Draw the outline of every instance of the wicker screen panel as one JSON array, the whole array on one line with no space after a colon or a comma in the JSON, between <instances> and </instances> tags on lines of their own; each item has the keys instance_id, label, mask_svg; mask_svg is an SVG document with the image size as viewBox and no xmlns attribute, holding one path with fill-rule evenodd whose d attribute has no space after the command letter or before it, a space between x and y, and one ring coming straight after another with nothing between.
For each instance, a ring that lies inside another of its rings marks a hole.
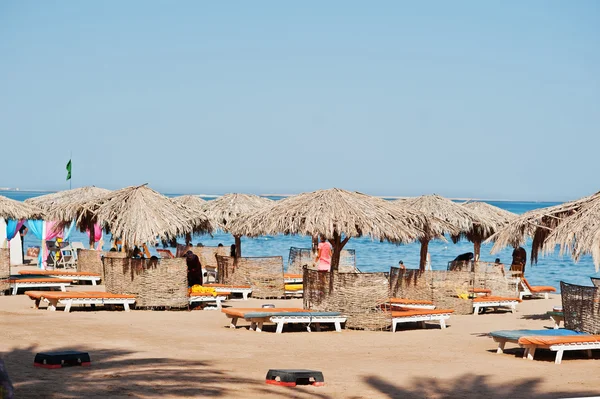
<instances>
[{"instance_id":1,"label":"wicker screen panel","mask_svg":"<svg viewBox=\"0 0 600 399\"><path fill-rule=\"evenodd\" d=\"M475 275L474 280L474 287L479 288L486 288L491 290L493 296L512 297L518 297L517 282L515 279L509 278L506 275L503 264L488 262L475 262L474 267L474 271Z\"/></svg>"},{"instance_id":2,"label":"wicker screen panel","mask_svg":"<svg viewBox=\"0 0 600 399\"><path fill-rule=\"evenodd\" d=\"M218 272L219 280L222 284L243 285L249 285L253 288L252 296L259 298L277 298L285 296L283 265L283 259L281 256L269 257L243 257L235 259L231 257L217 255Z\"/></svg>"},{"instance_id":3,"label":"wicker screen panel","mask_svg":"<svg viewBox=\"0 0 600 399\"><path fill-rule=\"evenodd\" d=\"M309 267L313 265L316 254L309 248L301 248L291 247L289 254L287 268L287 273L302 274L303 266L308 265ZM361 272L356 267L356 257L354 249L346 249L341 252L340 256L339 271L342 272L352 273Z\"/></svg>"},{"instance_id":4,"label":"wicker screen panel","mask_svg":"<svg viewBox=\"0 0 600 399\"><path fill-rule=\"evenodd\" d=\"M187 307L188 300L187 266L184 258L155 260L145 259L131 259L119 253L107 253L103 259L105 274L105 284L107 292L129 294L136 295L136 307L169 307L178 308Z\"/></svg>"},{"instance_id":5,"label":"wicker screen panel","mask_svg":"<svg viewBox=\"0 0 600 399\"><path fill-rule=\"evenodd\" d=\"M7 280L2 280L10 276L10 250L6 248L1 248L0 251L0 296L5 291L9 289L9 284Z\"/></svg>"},{"instance_id":6,"label":"wicker screen panel","mask_svg":"<svg viewBox=\"0 0 600 399\"><path fill-rule=\"evenodd\" d=\"M102 252L100 251L85 249L77 249L77 272L89 272L99 274L103 281L105 277L104 274L104 267L102 261Z\"/></svg>"},{"instance_id":7,"label":"wicker screen panel","mask_svg":"<svg viewBox=\"0 0 600 399\"><path fill-rule=\"evenodd\" d=\"M432 293L432 300L438 309L453 309L455 314L471 314L473 311L472 300L459 297L460 294L468 294L470 289L473 288L474 277L474 273L467 271L428 271L431 275Z\"/></svg>"},{"instance_id":8,"label":"wicker screen panel","mask_svg":"<svg viewBox=\"0 0 600 399\"><path fill-rule=\"evenodd\" d=\"M560 281L561 290L561 294L564 317L564 325L566 329L594 334L600 334L600 310L598 288L571 284Z\"/></svg>"},{"instance_id":9,"label":"wicker screen panel","mask_svg":"<svg viewBox=\"0 0 600 399\"><path fill-rule=\"evenodd\" d=\"M184 254L189 250L198 256L202 266L204 268L208 266L217 269L218 266L216 258L216 255L223 256L228 256L230 253L230 248L222 246L223 247L216 247L204 246L202 247L186 247Z\"/></svg>"},{"instance_id":10,"label":"wicker screen panel","mask_svg":"<svg viewBox=\"0 0 600 399\"><path fill-rule=\"evenodd\" d=\"M390 313L384 309L384 305L389 301L389 283L385 273L359 273L321 272L305 268L303 272L304 292L304 308L325 311L338 311L347 317L346 327L370 330L377 330L388 329L391 324Z\"/></svg>"},{"instance_id":11,"label":"wicker screen panel","mask_svg":"<svg viewBox=\"0 0 600 399\"><path fill-rule=\"evenodd\" d=\"M432 300L431 274L417 269L402 269L395 267L391 267L389 275L390 283L390 296L396 298L414 299L423 300Z\"/></svg>"}]
</instances>

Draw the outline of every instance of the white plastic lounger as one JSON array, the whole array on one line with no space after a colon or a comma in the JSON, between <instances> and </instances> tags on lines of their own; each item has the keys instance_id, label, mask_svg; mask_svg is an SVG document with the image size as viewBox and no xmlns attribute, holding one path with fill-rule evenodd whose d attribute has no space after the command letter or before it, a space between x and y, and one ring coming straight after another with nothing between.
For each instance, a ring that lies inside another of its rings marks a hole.
<instances>
[{"instance_id":1,"label":"white plastic lounger","mask_svg":"<svg viewBox=\"0 0 600 399\"><path fill-rule=\"evenodd\" d=\"M473 299L473 314L478 315L481 308L494 307L492 308L505 307L510 308L511 312L514 313L516 309L516 305L522 301L517 298L512 298L492 296L485 296L483 297L478 297Z\"/></svg>"},{"instance_id":2,"label":"white plastic lounger","mask_svg":"<svg viewBox=\"0 0 600 399\"><path fill-rule=\"evenodd\" d=\"M489 334L493 339L494 341L498 343L497 352L499 354L503 353L506 343L513 343L518 344L520 339L523 337L533 336L538 337L551 337L556 338L561 337L584 336L589 336L589 334L563 329L552 329L534 330L525 329L521 330L506 330L494 331ZM526 357L527 353L523 355Z\"/></svg>"},{"instance_id":3,"label":"white plastic lounger","mask_svg":"<svg viewBox=\"0 0 600 399\"><path fill-rule=\"evenodd\" d=\"M533 360L536 349L546 349L556 352L555 364L561 364L564 351L579 350L585 350L589 359L592 357L592 349L600 349L600 335L587 335L586 334L573 336L530 336L522 337L518 340L518 344L525 349L524 358Z\"/></svg>"},{"instance_id":4,"label":"white plastic lounger","mask_svg":"<svg viewBox=\"0 0 600 399\"><path fill-rule=\"evenodd\" d=\"M243 300L248 300L249 295L253 292L251 286L239 285L212 284L204 284L203 287L207 287L212 288L218 293L242 294Z\"/></svg>"},{"instance_id":5,"label":"white plastic lounger","mask_svg":"<svg viewBox=\"0 0 600 399\"><path fill-rule=\"evenodd\" d=\"M551 286L531 286L525 277L520 279L519 286L519 297L521 300L525 296L537 297L543 295L545 299L549 299L549 293L555 293L556 289Z\"/></svg>"},{"instance_id":6,"label":"white plastic lounger","mask_svg":"<svg viewBox=\"0 0 600 399\"><path fill-rule=\"evenodd\" d=\"M189 304L191 305L195 303L209 303L213 302L216 303L216 309L222 309L222 302L227 300L228 292L224 292L219 295L215 296L209 293L189 293Z\"/></svg>"},{"instance_id":7,"label":"white plastic lounger","mask_svg":"<svg viewBox=\"0 0 600 399\"><path fill-rule=\"evenodd\" d=\"M432 301L424 300L414 300L403 298L390 298L389 304L393 307L407 308L414 309L435 309L435 306Z\"/></svg>"},{"instance_id":8,"label":"white plastic lounger","mask_svg":"<svg viewBox=\"0 0 600 399\"><path fill-rule=\"evenodd\" d=\"M66 287L70 285L71 281L70 280L55 278L47 277L49 278L9 278L8 280L10 289L12 289L12 295L16 295L19 289L32 288L60 288L61 291L66 292Z\"/></svg>"},{"instance_id":9,"label":"white plastic lounger","mask_svg":"<svg viewBox=\"0 0 600 399\"><path fill-rule=\"evenodd\" d=\"M68 313L73 305L122 305L127 312L130 310L129 305L135 304L135 295L115 294L103 292L78 292L28 291L24 294L35 300L35 307L37 308L41 300L48 302L48 310L55 311L59 305L65 305L64 311Z\"/></svg>"},{"instance_id":10,"label":"white plastic lounger","mask_svg":"<svg viewBox=\"0 0 600 399\"><path fill-rule=\"evenodd\" d=\"M346 317L337 312L318 312L306 310L298 308L250 308L246 309L242 308L230 308L221 310L231 319L230 328L236 328L238 319L242 318L251 322L250 330L254 331L261 332L265 322L271 322L277 324L276 333L282 333L284 325L290 323L303 323L308 324L307 331L311 332L310 325L314 323L316 331L320 331L320 325L324 323L333 323L337 332L341 332L341 323L346 322Z\"/></svg>"},{"instance_id":11,"label":"white plastic lounger","mask_svg":"<svg viewBox=\"0 0 600 399\"><path fill-rule=\"evenodd\" d=\"M420 309L407 309L400 311L392 311L392 332L395 332L399 323L419 322L420 326L424 329L426 321L438 321L440 325L441 329L446 329L446 324L445 322L453 312L453 310L442 310Z\"/></svg>"},{"instance_id":12,"label":"white plastic lounger","mask_svg":"<svg viewBox=\"0 0 600 399\"><path fill-rule=\"evenodd\" d=\"M55 278L61 278L66 280L75 281L90 281L92 285L96 285L101 280L101 276L98 274L85 272L69 271L46 270L32 271L20 271L18 274L26 276L45 276Z\"/></svg>"}]
</instances>

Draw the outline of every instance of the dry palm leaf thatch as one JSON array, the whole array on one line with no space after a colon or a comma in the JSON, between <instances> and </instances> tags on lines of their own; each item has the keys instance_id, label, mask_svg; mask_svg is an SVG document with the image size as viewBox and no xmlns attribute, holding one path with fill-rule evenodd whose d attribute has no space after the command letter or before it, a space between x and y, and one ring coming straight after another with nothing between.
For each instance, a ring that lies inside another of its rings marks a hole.
<instances>
[{"instance_id":1,"label":"dry palm leaf thatch","mask_svg":"<svg viewBox=\"0 0 600 399\"><path fill-rule=\"evenodd\" d=\"M17 220L28 219L43 219L45 216L45 212L37 206L27 203L11 199L0 195L0 218Z\"/></svg>"},{"instance_id":2,"label":"dry palm leaf thatch","mask_svg":"<svg viewBox=\"0 0 600 399\"><path fill-rule=\"evenodd\" d=\"M269 199L255 195L248 194L230 193L204 203L202 209L211 222L218 228L224 231L229 231L229 227L231 223L239 219L244 218L262 209L271 205L273 201ZM241 234L234 234L236 249L236 257L242 257L241 246Z\"/></svg>"},{"instance_id":3,"label":"dry palm leaf thatch","mask_svg":"<svg viewBox=\"0 0 600 399\"><path fill-rule=\"evenodd\" d=\"M202 206L206 204L206 201L200 197L196 195L184 195L171 198L172 201L182 204L193 210L202 211Z\"/></svg>"},{"instance_id":4,"label":"dry palm leaf thatch","mask_svg":"<svg viewBox=\"0 0 600 399\"><path fill-rule=\"evenodd\" d=\"M69 222L80 217L82 209L86 209L85 205L90 201L107 194L111 192L109 190L93 186L88 186L74 189L61 191L28 199L25 202L35 205L45 210L48 220L64 222Z\"/></svg>"},{"instance_id":5,"label":"dry palm leaf thatch","mask_svg":"<svg viewBox=\"0 0 600 399\"><path fill-rule=\"evenodd\" d=\"M96 221L95 215L90 211L87 205L90 202L111 192L109 190L93 186L84 187L62 191L28 199L26 202L36 205L45 210L46 214L46 219L59 222L55 225L55 229L61 230L74 220L78 220L79 229L83 232L86 230L90 232L90 248L93 248L95 242L94 231L94 225Z\"/></svg>"},{"instance_id":6,"label":"dry palm leaf thatch","mask_svg":"<svg viewBox=\"0 0 600 399\"><path fill-rule=\"evenodd\" d=\"M274 202L271 206L257 212L250 217L233 222L229 229L235 234L251 236L282 234L293 234L313 236L324 235L333 245L332 270L337 270L341 250L351 237L371 236L373 238L397 243L410 242L423 236L424 217L416 212L392 205L389 201L359 193L334 188L305 193Z\"/></svg>"},{"instance_id":7,"label":"dry palm leaf thatch","mask_svg":"<svg viewBox=\"0 0 600 399\"><path fill-rule=\"evenodd\" d=\"M576 263L582 255L588 254L592 255L596 271L600 271L600 191L594 195L589 197L582 203L580 209L562 221L547 238L543 248L545 253L553 252L556 245L560 245L560 254L569 253Z\"/></svg>"},{"instance_id":8,"label":"dry palm leaf thatch","mask_svg":"<svg viewBox=\"0 0 600 399\"><path fill-rule=\"evenodd\" d=\"M452 240L455 244L463 237L474 244L474 251L475 259L479 260L481 244L484 240L488 238L500 229L506 226L512 220L518 216L513 213L484 202L466 202L461 205L476 213L480 220L478 223L474 223L469 231L465 231L458 235L452 235Z\"/></svg>"},{"instance_id":9,"label":"dry palm leaf thatch","mask_svg":"<svg viewBox=\"0 0 600 399\"><path fill-rule=\"evenodd\" d=\"M532 210L517 217L508 225L500 230L486 241L496 241L491 252L495 253L509 245L515 248L525 243L527 235L532 237L532 246L531 259L532 263L537 263L539 252L547 253L553 252L556 244L561 245L561 252L569 251L576 261L583 254L588 253L592 254L597 269L600 262L600 230L598 218L598 208L600 201L600 192L593 195L558 205Z\"/></svg>"},{"instance_id":10,"label":"dry palm leaf thatch","mask_svg":"<svg viewBox=\"0 0 600 399\"><path fill-rule=\"evenodd\" d=\"M453 235L457 235L471 230L474 224L480 223L481 218L471 210L444 197L435 194L393 201L400 206L407 207L423 214L427 220L425 231L426 234L420 239L421 243L420 260L420 270L425 270L426 265L429 241L446 233Z\"/></svg>"},{"instance_id":11,"label":"dry palm leaf thatch","mask_svg":"<svg viewBox=\"0 0 600 399\"><path fill-rule=\"evenodd\" d=\"M212 231L212 223L209 227L206 223L210 223L207 216L203 211L203 207L206 203L206 201L200 197L195 195L184 195L171 198L171 200L186 207L191 211L194 228L193 233L197 233L200 234ZM185 235L186 245L190 245L192 232Z\"/></svg>"},{"instance_id":12,"label":"dry palm leaf thatch","mask_svg":"<svg viewBox=\"0 0 600 399\"><path fill-rule=\"evenodd\" d=\"M191 232L196 228L201 229L197 224L203 224L205 231L213 230L207 218L202 221L194 220L197 216L188 208L171 200L167 197L151 189L145 185L127 187L113 192L90 202L86 205L96 216L98 221L116 237L121 239L125 248L131 248L135 245L141 245L147 243L153 244L160 240L164 240Z\"/></svg>"}]
</instances>

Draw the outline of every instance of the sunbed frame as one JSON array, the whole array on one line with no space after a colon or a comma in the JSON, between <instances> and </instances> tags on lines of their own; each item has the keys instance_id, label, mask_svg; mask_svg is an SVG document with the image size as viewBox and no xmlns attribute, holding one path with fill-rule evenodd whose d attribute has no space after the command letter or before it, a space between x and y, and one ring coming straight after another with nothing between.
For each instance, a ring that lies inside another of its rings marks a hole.
<instances>
[{"instance_id":1,"label":"sunbed frame","mask_svg":"<svg viewBox=\"0 0 600 399\"><path fill-rule=\"evenodd\" d=\"M225 285L221 286L220 284L206 284L203 286L212 288L218 293L222 293L241 294L243 299L244 300L248 300L249 295L252 293L253 289L249 286L246 287L242 286L233 286Z\"/></svg>"},{"instance_id":2,"label":"sunbed frame","mask_svg":"<svg viewBox=\"0 0 600 399\"><path fill-rule=\"evenodd\" d=\"M54 278L43 279L9 279L9 285L12 290L12 295L17 295L18 290L24 288L54 288L58 287L62 292L66 292L66 287L70 285L71 281L70 280Z\"/></svg>"},{"instance_id":3,"label":"sunbed frame","mask_svg":"<svg viewBox=\"0 0 600 399\"><path fill-rule=\"evenodd\" d=\"M19 274L22 275L41 275L50 277L55 278L61 278L66 280L75 281L91 281L92 285L96 285L101 280L101 276L97 274L84 272L70 271L51 271L20 271Z\"/></svg>"},{"instance_id":4,"label":"sunbed frame","mask_svg":"<svg viewBox=\"0 0 600 399\"><path fill-rule=\"evenodd\" d=\"M127 313L131 310L129 306L135 304L135 297L128 295L119 296L112 294L97 292L89 293L89 297L85 297L86 292L74 292L70 293L75 297L70 298L67 293L60 295L55 295L55 293L51 292L46 293L33 291L34 292L26 292L30 297L35 300L35 307L39 308L40 301L48 302L48 310L55 312L59 304L64 306L64 312L70 312L72 305L122 305Z\"/></svg>"},{"instance_id":5,"label":"sunbed frame","mask_svg":"<svg viewBox=\"0 0 600 399\"><path fill-rule=\"evenodd\" d=\"M438 321L442 330L446 328L446 321L450 316L452 312L450 311L443 311L439 313L427 314L428 313L418 314L414 314L414 312L405 316L401 315L402 312L398 312L394 311L392 314L392 332L396 332L397 325L401 323L418 322L421 328L425 328L425 321Z\"/></svg>"},{"instance_id":6,"label":"sunbed frame","mask_svg":"<svg viewBox=\"0 0 600 399\"><path fill-rule=\"evenodd\" d=\"M509 308L513 314L516 310L516 306L520 301L520 299L514 298L504 298L489 296L491 297L480 297L473 301L473 314L478 315L480 309L490 307L496 308L501 307Z\"/></svg>"},{"instance_id":7,"label":"sunbed frame","mask_svg":"<svg viewBox=\"0 0 600 399\"><path fill-rule=\"evenodd\" d=\"M216 309L222 309L222 302L226 300L229 292L224 292L219 295L215 296L211 295L200 295L192 293L189 296L189 304L200 303L205 303L216 302Z\"/></svg>"},{"instance_id":8,"label":"sunbed frame","mask_svg":"<svg viewBox=\"0 0 600 399\"><path fill-rule=\"evenodd\" d=\"M579 350L585 350L588 358L592 358L592 349L600 349L600 342L587 342L569 343L546 345L534 345L520 344L521 347L525 349L523 357L524 359L533 360L536 349L547 349L556 352L555 364L561 364L564 351Z\"/></svg>"}]
</instances>

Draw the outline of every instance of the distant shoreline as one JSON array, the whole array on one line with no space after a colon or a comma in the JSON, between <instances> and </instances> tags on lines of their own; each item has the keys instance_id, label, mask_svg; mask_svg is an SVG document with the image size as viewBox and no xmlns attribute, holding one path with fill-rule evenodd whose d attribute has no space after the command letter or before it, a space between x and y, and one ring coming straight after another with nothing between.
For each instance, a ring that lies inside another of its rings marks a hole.
<instances>
[{"instance_id":1,"label":"distant shoreline","mask_svg":"<svg viewBox=\"0 0 600 399\"><path fill-rule=\"evenodd\" d=\"M451 197L450 200L457 201L481 201L504 202L514 202L537 203L555 202L560 203L565 201L547 200L521 200L501 199L479 198L457 197ZM30 189L8 188L0 188L0 192L9 192L30 193L34 192L41 193L53 193L61 190L38 190ZM256 194L262 197L284 197L284 198L293 196L298 194L289 194L266 193L262 194ZM375 197L393 200L411 198L406 196L399 196L377 195ZM201 197L212 198L218 198L224 194L193 194ZM188 194L176 193L162 193L168 195L186 195Z\"/></svg>"}]
</instances>

